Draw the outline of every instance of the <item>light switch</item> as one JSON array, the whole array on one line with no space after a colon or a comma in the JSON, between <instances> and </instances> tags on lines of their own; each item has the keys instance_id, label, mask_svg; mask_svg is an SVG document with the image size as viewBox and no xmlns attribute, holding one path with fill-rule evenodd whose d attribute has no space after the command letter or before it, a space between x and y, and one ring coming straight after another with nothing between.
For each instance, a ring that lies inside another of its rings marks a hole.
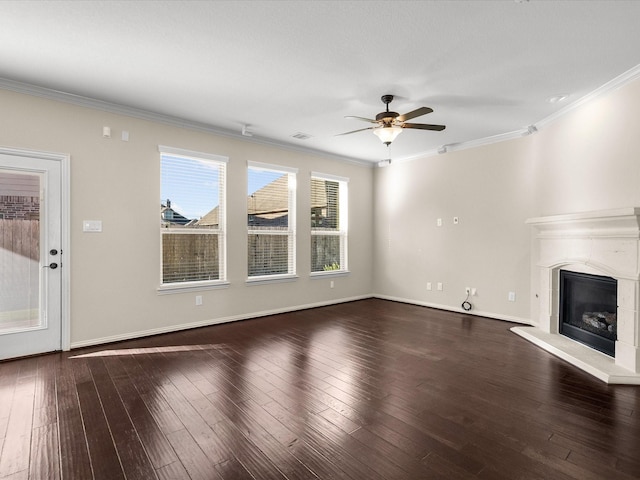
<instances>
[{"instance_id":1,"label":"light switch","mask_svg":"<svg viewBox=\"0 0 640 480\"><path fill-rule=\"evenodd\" d=\"M98 220L84 220L83 223L83 232L102 232L102 221Z\"/></svg>"}]
</instances>

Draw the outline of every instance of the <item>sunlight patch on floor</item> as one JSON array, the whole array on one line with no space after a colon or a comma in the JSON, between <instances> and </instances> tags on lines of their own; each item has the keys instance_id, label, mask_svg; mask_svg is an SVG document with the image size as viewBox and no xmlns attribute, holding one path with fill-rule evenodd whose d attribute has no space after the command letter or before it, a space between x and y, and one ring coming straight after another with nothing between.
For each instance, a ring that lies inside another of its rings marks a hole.
<instances>
[{"instance_id":1,"label":"sunlight patch on floor","mask_svg":"<svg viewBox=\"0 0 640 480\"><path fill-rule=\"evenodd\" d=\"M79 358L102 357L110 356L133 355L181 352L201 350L212 350L218 348L218 346L211 344L205 345L192 345L170 346L156 347L140 348L124 349L104 350L90 353L71 356L68 358Z\"/></svg>"}]
</instances>

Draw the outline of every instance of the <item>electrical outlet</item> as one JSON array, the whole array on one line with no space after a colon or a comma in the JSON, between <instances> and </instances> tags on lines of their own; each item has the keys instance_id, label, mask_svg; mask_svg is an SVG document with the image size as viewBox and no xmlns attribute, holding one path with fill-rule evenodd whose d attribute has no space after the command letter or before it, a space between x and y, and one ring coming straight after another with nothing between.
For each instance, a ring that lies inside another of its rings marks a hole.
<instances>
[{"instance_id":1,"label":"electrical outlet","mask_svg":"<svg viewBox=\"0 0 640 480\"><path fill-rule=\"evenodd\" d=\"M471 294L472 296L476 296L477 294L477 289L474 287L472 287L471 290Z\"/></svg>"},{"instance_id":2,"label":"electrical outlet","mask_svg":"<svg viewBox=\"0 0 640 480\"><path fill-rule=\"evenodd\" d=\"M198 306L202 305L203 301L202 295L196 295L195 298L195 305Z\"/></svg>"},{"instance_id":3,"label":"electrical outlet","mask_svg":"<svg viewBox=\"0 0 640 480\"><path fill-rule=\"evenodd\" d=\"M443 289L443 284L442 282L438 282L437 285L437 289L438 291L442 291Z\"/></svg>"},{"instance_id":4,"label":"electrical outlet","mask_svg":"<svg viewBox=\"0 0 640 480\"><path fill-rule=\"evenodd\" d=\"M333 289L334 287L334 282L332 279L330 282L330 288Z\"/></svg>"},{"instance_id":5,"label":"electrical outlet","mask_svg":"<svg viewBox=\"0 0 640 480\"><path fill-rule=\"evenodd\" d=\"M465 294L470 295L471 293L471 287L465 287Z\"/></svg>"},{"instance_id":6,"label":"electrical outlet","mask_svg":"<svg viewBox=\"0 0 640 480\"><path fill-rule=\"evenodd\" d=\"M516 300L516 293L514 292L509 292L508 295L508 301L513 302L517 301Z\"/></svg>"},{"instance_id":7,"label":"electrical outlet","mask_svg":"<svg viewBox=\"0 0 640 480\"><path fill-rule=\"evenodd\" d=\"M436 222L437 226L437 227L441 227L442 225L442 218L438 218Z\"/></svg>"},{"instance_id":8,"label":"electrical outlet","mask_svg":"<svg viewBox=\"0 0 640 480\"><path fill-rule=\"evenodd\" d=\"M432 289L432 284L431 282L427 282L426 289L429 291L433 290Z\"/></svg>"},{"instance_id":9,"label":"electrical outlet","mask_svg":"<svg viewBox=\"0 0 640 480\"><path fill-rule=\"evenodd\" d=\"M455 216L454 218L453 216L453 224L456 224L456 226L459 222L459 217Z\"/></svg>"}]
</instances>

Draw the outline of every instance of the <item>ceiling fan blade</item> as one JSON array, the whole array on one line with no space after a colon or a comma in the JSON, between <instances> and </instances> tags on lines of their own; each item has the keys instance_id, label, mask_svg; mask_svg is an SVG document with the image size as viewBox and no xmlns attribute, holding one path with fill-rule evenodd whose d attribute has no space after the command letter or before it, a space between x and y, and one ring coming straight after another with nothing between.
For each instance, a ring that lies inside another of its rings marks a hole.
<instances>
[{"instance_id":1,"label":"ceiling fan blade","mask_svg":"<svg viewBox=\"0 0 640 480\"><path fill-rule=\"evenodd\" d=\"M368 130L375 128L376 127L368 127L366 128L360 129L343 133L335 135L336 136L340 136L347 135L363 131Z\"/></svg>"},{"instance_id":2,"label":"ceiling fan blade","mask_svg":"<svg viewBox=\"0 0 640 480\"><path fill-rule=\"evenodd\" d=\"M397 120L402 122L433 112L433 109L432 109L428 107L421 107L417 109L400 116L397 117Z\"/></svg>"},{"instance_id":3,"label":"ceiling fan blade","mask_svg":"<svg viewBox=\"0 0 640 480\"><path fill-rule=\"evenodd\" d=\"M447 126L443 125L421 124L413 123L403 123L402 126L403 128L420 129L426 130L441 131L445 129L446 127Z\"/></svg>"},{"instance_id":4,"label":"ceiling fan blade","mask_svg":"<svg viewBox=\"0 0 640 480\"><path fill-rule=\"evenodd\" d=\"M363 117L355 116L346 116L343 118L351 119L355 119L360 120L371 123L377 123L377 121L375 120Z\"/></svg>"}]
</instances>

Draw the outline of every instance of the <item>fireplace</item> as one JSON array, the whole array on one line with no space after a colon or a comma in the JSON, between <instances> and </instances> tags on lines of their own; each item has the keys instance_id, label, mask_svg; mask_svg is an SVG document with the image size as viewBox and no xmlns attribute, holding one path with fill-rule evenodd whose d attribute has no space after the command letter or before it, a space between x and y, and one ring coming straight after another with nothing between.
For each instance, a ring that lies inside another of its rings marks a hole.
<instances>
[{"instance_id":1,"label":"fireplace","mask_svg":"<svg viewBox=\"0 0 640 480\"><path fill-rule=\"evenodd\" d=\"M559 333L615 358L615 343L617 339L617 281L611 277L560 270L559 309Z\"/></svg>"},{"instance_id":2,"label":"fireplace","mask_svg":"<svg viewBox=\"0 0 640 480\"><path fill-rule=\"evenodd\" d=\"M532 326L514 327L512 331L566 361L608 383L631 384L640 385L640 208L630 208L549 216L528 219L526 223L535 228L532 246ZM585 281L595 279L596 283L583 293L577 293L583 289ZM564 300L569 296L580 306L564 307ZM593 333L605 340L592 343ZM568 287L564 284L568 282L578 284ZM584 324L591 324L591 328L584 328ZM572 338L566 337L568 329ZM599 296L597 303L591 300Z\"/></svg>"}]
</instances>

